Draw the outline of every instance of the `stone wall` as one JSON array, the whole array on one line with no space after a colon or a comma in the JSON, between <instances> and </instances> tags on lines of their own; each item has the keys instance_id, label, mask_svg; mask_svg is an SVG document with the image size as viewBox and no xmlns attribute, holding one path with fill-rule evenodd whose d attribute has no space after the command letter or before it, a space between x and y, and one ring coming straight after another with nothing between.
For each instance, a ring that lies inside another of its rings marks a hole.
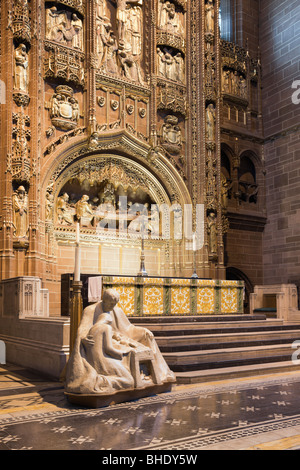
<instances>
[{"instance_id":1,"label":"stone wall","mask_svg":"<svg viewBox=\"0 0 300 470\"><path fill-rule=\"evenodd\" d=\"M272 1L263 0L260 4L260 38L263 72L263 112L265 135L266 195L268 222L265 229L263 245L264 277L264 284L295 282L300 280L299 270L300 262L300 207L299 196L300 174L300 136L299 132L300 114L300 105L293 104L292 95L295 91L292 87L293 82L300 79L299 43L300 39L299 19L300 11L299 1L276 0Z\"/></svg>"}]
</instances>

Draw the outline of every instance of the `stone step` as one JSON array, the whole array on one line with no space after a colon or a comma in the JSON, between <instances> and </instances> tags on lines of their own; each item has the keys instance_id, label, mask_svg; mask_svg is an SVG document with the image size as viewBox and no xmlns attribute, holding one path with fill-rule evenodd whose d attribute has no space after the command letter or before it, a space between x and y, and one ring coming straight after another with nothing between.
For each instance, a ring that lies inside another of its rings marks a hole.
<instances>
[{"instance_id":1,"label":"stone step","mask_svg":"<svg viewBox=\"0 0 300 470\"><path fill-rule=\"evenodd\" d=\"M238 321L242 322L251 321L262 321L266 320L266 315L260 314L254 314L250 315L246 314L241 314L205 315L185 315L181 314L176 316L171 315L165 316L160 316L156 315L150 316L129 316L131 323L138 324L152 324L156 325L172 323L173 324L190 323L194 323L194 322L199 324L207 322L212 323L236 322Z\"/></svg>"},{"instance_id":2,"label":"stone step","mask_svg":"<svg viewBox=\"0 0 300 470\"><path fill-rule=\"evenodd\" d=\"M253 325L248 323L244 324L234 323L230 325L223 325L205 324L200 328L196 328L190 325L186 325L180 329L156 329L149 325L146 326L154 333L156 337L171 336L201 335L216 334L227 334L250 333L260 332L267 331L282 331L293 330L295 331L300 330L300 324L284 324L280 322L270 325L265 322L259 325Z\"/></svg>"},{"instance_id":3,"label":"stone step","mask_svg":"<svg viewBox=\"0 0 300 470\"><path fill-rule=\"evenodd\" d=\"M215 382L240 378L244 377L248 378L252 376L274 374L284 373L296 371L297 373L299 370L299 365L293 364L291 360L286 361L276 362L257 364L245 365L237 367L228 367L205 370L201 370L181 372L176 373L177 384L195 384L209 382Z\"/></svg>"},{"instance_id":4,"label":"stone step","mask_svg":"<svg viewBox=\"0 0 300 470\"><path fill-rule=\"evenodd\" d=\"M281 345L271 346L247 347L239 348L221 349L198 351L183 351L179 353L164 353L163 355L170 368L175 372L179 372L215 368L253 364L257 364L271 362L278 362L290 360L294 351L290 343Z\"/></svg>"},{"instance_id":5,"label":"stone step","mask_svg":"<svg viewBox=\"0 0 300 470\"><path fill-rule=\"evenodd\" d=\"M270 331L255 333L219 334L199 335L172 336L166 337L157 337L156 339L159 347L162 353L169 352L174 352L211 349L229 348L248 347L253 346L282 344L290 341L291 343L297 340L300 340L300 329L295 330L277 331Z\"/></svg>"},{"instance_id":6,"label":"stone step","mask_svg":"<svg viewBox=\"0 0 300 470\"><path fill-rule=\"evenodd\" d=\"M134 323L138 326L149 328L154 334L159 347L168 365L176 374L178 384L200 383L210 381L231 379L237 377L251 377L251 375L273 373L292 370L299 370L299 365L292 364L292 354L296 351L292 346L293 342L300 339L300 322L286 322L276 318L269 319L261 315L230 315L214 316L188 317L151 317L145 318L139 317Z\"/></svg>"},{"instance_id":7,"label":"stone step","mask_svg":"<svg viewBox=\"0 0 300 470\"><path fill-rule=\"evenodd\" d=\"M189 331L200 330L198 331L213 329L214 331L218 329L222 330L228 328L246 328L273 327L278 327L283 326L284 323L283 320L256 320L251 321L245 321L241 322L237 321L233 321L229 322L225 321L216 323L214 322L190 322L174 323L170 322L166 323L143 323L133 322L138 326L147 328L156 333L160 334L160 332L166 332L166 333L179 331L179 334L183 334L182 331ZM300 329L300 323L299 326Z\"/></svg>"}]
</instances>

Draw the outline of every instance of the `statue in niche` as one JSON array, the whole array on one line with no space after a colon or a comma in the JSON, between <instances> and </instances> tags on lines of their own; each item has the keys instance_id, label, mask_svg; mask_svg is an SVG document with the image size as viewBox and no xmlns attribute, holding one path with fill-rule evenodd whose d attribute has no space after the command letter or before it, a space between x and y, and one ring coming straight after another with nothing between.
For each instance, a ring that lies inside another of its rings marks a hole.
<instances>
[{"instance_id":1,"label":"statue in niche","mask_svg":"<svg viewBox=\"0 0 300 470\"><path fill-rule=\"evenodd\" d=\"M157 48L157 54L158 70L158 74L164 77L166 76L166 66L165 55L163 51L159 48Z\"/></svg>"},{"instance_id":2,"label":"statue in niche","mask_svg":"<svg viewBox=\"0 0 300 470\"><path fill-rule=\"evenodd\" d=\"M164 48L163 52L160 48L157 48L158 67L158 71L159 75L161 75L165 78L175 81L184 82L185 80L185 74L184 59L181 53L179 51L174 57L168 49Z\"/></svg>"},{"instance_id":3,"label":"statue in niche","mask_svg":"<svg viewBox=\"0 0 300 470\"><path fill-rule=\"evenodd\" d=\"M161 130L161 145L169 152L173 154L179 154L182 149L182 133L180 128L178 124L179 120L176 116L169 115L166 118Z\"/></svg>"},{"instance_id":4,"label":"statue in niche","mask_svg":"<svg viewBox=\"0 0 300 470\"><path fill-rule=\"evenodd\" d=\"M143 83L142 73L140 65L142 54L142 8L138 5L142 5L142 1L133 0L129 2L127 0L125 10L120 10L119 12L122 18L118 23L119 27L118 50L120 63L122 68L123 75L130 80L136 82ZM136 4L130 7L127 4L129 3ZM122 30L120 30L120 25L122 25ZM117 11L117 17L118 15L118 9Z\"/></svg>"},{"instance_id":5,"label":"statue in niche","mask_svg":"<svg viewBox=\"0 0 300 470\"><path fill-rule=\"evenodd\" d=\"M28 94L29 81L28 65L28 56L26 46L27 45L21 44L15 49L14 60L15 58L14 68L14 89Z\"/></svg>"},{"instance_id":6,"label":"statue in niche","mask_svg":"<svg viewBox=\"0 0 300 470\"><path fill-rule=\"evenodd\" d=\"M232 94L236 95L237 97L239 94L239 79L238 72L236 71L232 72L231 71L231 76L232 90Z\"/></svg>"},{"instance_id":7,"label":"statue in niche","mask_svg":"<svg viewBox=\"0 0 300 470\"><path fill-rule=\"evenodd\" d=\"M14 193L12 198L13 208L13 221L15 230L14 235L18 238L26 238L28 230L28 197L25 189L23 186L19 186L17 190Z\"/></svg>"},{"instance_id":8,"label":"statue in niche","mask_svg":"<svg viewBox=\"0 0 300 470\"><path fill-rule=\"evenodd\" d=\"M122 42L124 43L126 34L128 16L126 11L129 4L142 5L142 0L115 0L117 7L116 17L118 29L118 37L119 43Z\"/></svg>"},{"instance_id":9,"label":"statue in niche","mask_svg":"<svg viewBox=\"0 0 300 470\"><path fill-rule=\"evenodd\" d=\"M58 197L56 207L57 216L59 223L63 224L72 225L74 222L74 220L70 205L69 204L69 195L65 192L62 196Z\"/></svg>"},{"instance_id":10,"label":"statue in niche","mask_svg":"<svg viewBox=\"0 0 300 470\"><path fill-rule=\"evenodd\" d=\"M53 216L53 211L54 197L52 193L48 192L46 194L46 220L52 220Z\"/></svg>"},{"instance_id":11,"label":"statue in niche","mask_svg":"<svg viewBox=\"0 0 300 470\"><path fill-rule=\"evenodd\" d=\"M161 29L165 29L168 22L170 7L170 2L165 2L164 0L160 0L159 5L159 9L158 16L159 20L158 24Z\"/></svg>"},{"instance_id":12,"label":"statue in niche","mask_svg":"<svg viewBox=\"0 0 300 470\"><path fill-rule=\"evenodd\" d=\"M138 6L134 6L129 10L127 10L127 23L128 27L126 29L129 34L128 41L126 41L127 45L129 41L131 52L133 56L137 56L140 57L142 53L142 9Z\"/></svg>"},{"instance_id":13,"label":"statue in niche","mask_svg":"<svg viewBox=\"0 0 300 470\"><path fill-rule=\"evenodd\" d=\"M113 184L108 182L105 186L103 190L103 194L98 196L100 196L101 205L101 209L105 211L106 210L110 210L115 209L116 205L116 201L115 190Z\"/></svg>"},{"instance_id":14,"label":"statue in niche","mask_svg":"<svg viewBox=\"0 0 300 470\"><path fill-rule=\"evenodd\" d=\"M117 73L117 64L116 53L118 48L115 36L112 30L112 26L109 19L106 15L106 4L105 0L97 0L96 7L96 40L97 38L96 47L97 53L99 57L98 63L98 67L110 72L111 73Z\"/></svg>"},{"instance_id":15,"label":"statue in niche","mask_svg":"<svg viewBox=\"0 0 300 470\"><path fill-rule=\"evenodd\" d=\"M216 215L214 212L210 212L208 216L207 223L207 231L209 239L209 252L212 256L217 254L217 230L216 219Z\"/></svg>"},{"instance_id":16,"label":"statue in niche","mask_svg":"<svg viewBox=\"0 0 300 470\"><path fill-rule=\"evenodd\" d=\"M116 37L112 30L111 32L110 30L107 40L106 45L106 58L104 62L105 63L106 71L109 73L113 74L117 74L118 72L117 57L118 47Z\"/></svg>"},{"instance_id":17,"label":"statue in niche","mask_svg":"<svg viewBox=\"0 0 300 470\"><path fill-rule=\"evenodd\" d=\"M206 15L205 19L206 29L206 33L214 34L215 28L215 19L214 4L213 0L208 0L205 7Z\"/></svg>"},{"instance_id":18,"label":"statue in niche","mask_svg":"<svg viewBox=\"0 0 300 470\"><path fill-rule=\"evenodd\" d=\"M214 141L215 139L215 125L216 119L215 112L215 108L213 104L209 104L206 110L206 137L208 141Z\"/></svg>"},{"instance_id":19,"label":"statue in niche","mask_svg":"<svg viewBox=\"0 0 300 470\"><path fill-rule=\"evenodd\" d=\"M71 24L73 28L75 33L73 37L72 38L72 47L82 50L83 50L83 26L82 21L75 13L72 15L72 19Z\"/></svg>"},{"instance_id":20,"label":"statue in niche","mask_svg":"<svg viewBox=\"0 0 300 470\"><path fill-rule=\"evenodd\" d=\"M222 79L222 91L225 93L230 93L230 79L231 81L230 75L230 71L228 70L223 70Z\"/></svg>"},{"instance_id":21,"label":"statue in niche","mask_svg":"<svg viewBox=\"0 0 300 470\"><path fill-rule=\"evenodd\" d=\"M160 0L159 5L158 18L158 24L159 28L167 31L173 34L177 34L179 35L183 34L183 26L180 19L179 13L177 12L174 4L168 1Z\"/></svg>"},{"instance_id":22,"label":"statue in niche","mask_svg":"<svg viewBox=\"0 0 300 470\"><path fill-rule=\"evenodd\" d=\"M240 96L245 99L247 98L247 83L244 77L241 74L238 85L239 93Z\"/></svg>"},{"instance_id":23,"label":"statue in niche","mask_svg":"<svg viewBox=\"0 0 300 470\"><path fill-rule=\"evenodd\" d=\"M104 19L108 21L108 19L106 15L106 0L96 0L96 19Z\"/></svg>"},{"instance_id":24,"label":"statue in niche","mask_svg":"<svg viewBox=\"0 0 300 470\"><path fill-rule=\"evenodd\" d=\"M229 188L229 183L225 175L222 172L221 177L221 199L222 209L225 213L227 211L228 201L229 196L229 192L230 186Z\"/></svg>"},{"instance_id":25,"label":"statue in niche","mask_svg":"<svg viewBox=\"0 0 300 470\"><path fill-rule=\"evenodd\" d=\"M181 53L179 52L175 55L174 59L176 66L176 80L183 83L185 82L185 74L184 63L184 59Z\"/></svg>"},{"instance_id":26,"label":"statue in niche","mask_svg":"<svg viewBox=\"0 0 300 470\"><path fill-rule=\"evenodd\" d=\"M104 20L97 19L96 34L96 48L98 56L98 67L101 68L101 67L106 65L107 54L108 48L108 37L111 30L111 25L109 22L105 22Z\"/></svg>"},{"instance_id":27,"label":"statue in niche","mask_svg":"<svg viewBox=\"0 0 300 470\"><path fill-rule=\"evenodd\" d=\"M90 207L88 203L89 199L89 195L83 195L79 201L77 202L75 206L76 216L77 221L81 221L83 219L88 218L90 221L91 217L89 216L93 216L93 212Z\"/></svg>"},{"instance_id":28,"label":"statue in niche","mask_svg":"<svg viewBox=\"0 0 300 470\"><path fill-rule=\"evenodd\" d=\"M132 325L121 308L117 307L119 296L113 289L109 289L104 292L102 301L87 307L84 311L78 330L74 347L67 365L65 387L66 393L86 395L111 395L118 391L144 388L149 386L175 383L175 376L168 367L159 350L153 335L148 329Z\"/></svg>"}]
</instances>

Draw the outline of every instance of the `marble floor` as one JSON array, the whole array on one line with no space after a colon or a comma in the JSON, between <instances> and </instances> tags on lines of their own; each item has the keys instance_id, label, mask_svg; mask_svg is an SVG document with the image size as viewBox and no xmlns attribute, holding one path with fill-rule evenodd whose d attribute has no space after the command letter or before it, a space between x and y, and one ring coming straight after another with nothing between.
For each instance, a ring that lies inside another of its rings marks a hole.
<instances>
[{"instance_id":1,"label":"marble floor","mask_svg":"<svg viewBox=\"0 0 300 470\"><path fill-rule=\"evenodd\" d=\"M18 366L6 365L0 367L0 450L69 450L138 451L178 451L182 453L190 451L215 450L300 450L300 372L245 378L239 380L210 383L188 386L176 386L171 392L101 409L82 409L69 404L64 395L62 383L48 381Z\"/></svg>"}]
</instances>

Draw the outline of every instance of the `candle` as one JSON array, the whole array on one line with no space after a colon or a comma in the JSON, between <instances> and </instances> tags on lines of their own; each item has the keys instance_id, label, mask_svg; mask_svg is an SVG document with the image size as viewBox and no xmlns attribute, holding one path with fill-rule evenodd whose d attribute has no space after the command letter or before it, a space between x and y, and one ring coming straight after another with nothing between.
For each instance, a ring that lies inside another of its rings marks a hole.
<instances>
[{"instance_id":1,"label":"candle","mask_svg":"<svg viewBox=\"0 0 300 470\"><path fill-rule=\"evenodd\" d=\"M75 259L74 276L74 280L75 282L79 282L80 280L80 272L81 254L81 250L79 246L77 245L75 248Z\"/></svg>"},{"instance_id":2,"label":"candle","mask_svg":"<svg viewBox=\"0 0 300 470\"><path fill-rule=\"evenodd\" d=\"M78 221L76 224L76 244L79 244L80 240L80 224Z\"/></svg>"},{"instance_id":3,"label":"candle","mask_svg":"<svg viewBox=\"0 0 300 470\"><path fill-rule=\"evenodd\" d=\"M196 251L197 247L196 249L196 233L193 233L193 251Z\"/></svg>"}]
</instances>

